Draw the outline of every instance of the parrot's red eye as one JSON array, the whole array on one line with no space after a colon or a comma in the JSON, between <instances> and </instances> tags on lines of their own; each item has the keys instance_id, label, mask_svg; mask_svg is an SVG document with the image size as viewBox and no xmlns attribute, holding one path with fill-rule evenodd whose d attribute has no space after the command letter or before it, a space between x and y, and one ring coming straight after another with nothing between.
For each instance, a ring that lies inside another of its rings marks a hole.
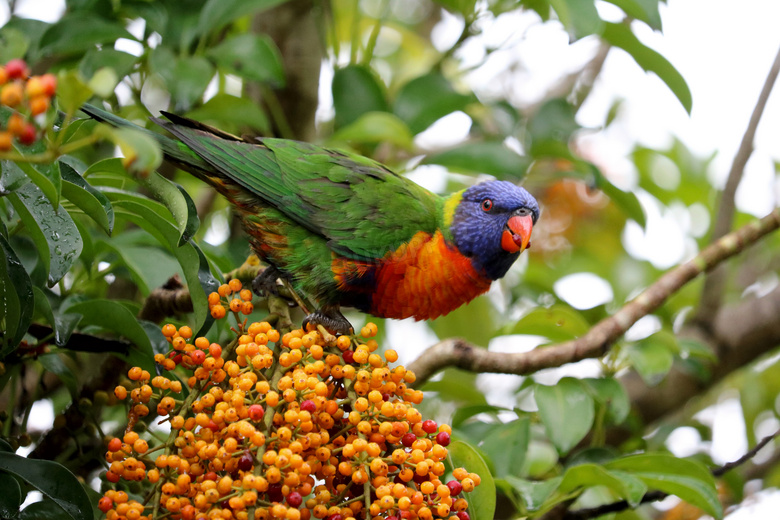
<instances>
[{"instance_id":1,"label":"parrot's red eye","mask_svg":"<svg viewBox=\"0 0 780 520\"><path fill-rule=\"evenodd\" d=\"M483 210L487 212L491 210L493 206L493 201L490 199L484 199L482 202L481 206Z\"/></svg>"}]
</instances>

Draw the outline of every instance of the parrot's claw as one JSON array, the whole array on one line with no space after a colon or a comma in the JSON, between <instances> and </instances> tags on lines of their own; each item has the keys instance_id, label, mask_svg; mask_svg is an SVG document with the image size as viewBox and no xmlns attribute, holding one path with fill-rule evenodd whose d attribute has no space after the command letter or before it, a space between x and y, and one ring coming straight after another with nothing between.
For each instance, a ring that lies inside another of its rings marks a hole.
<instances>
[{"instance_id":1,"label":"parrot's claw","mask_svg":"<svg viewBox=\"0 0 780 520\"><path fill-rule=\"evenodd\" d=\"M335 334L348 335L353 334L353 327L340 311L338 306L324 306L308 315L304 320L302 326L305 331L308 324L321 325L330 332Z\"/></svg>"},{"instance_id":2,"label":"parrot's claw","mask_svg":"<svg viewBox=\"0 0 780 520\"><path fill-rule=\"evenodd\" d=\"M251 283L252 290L257 295L261 297L266 297L273 294L275 296L279 294L279 289L276 281L283 275L279 270L272 266L268 266L259 274L255 278Z\"/></svg>"}]
</instances>

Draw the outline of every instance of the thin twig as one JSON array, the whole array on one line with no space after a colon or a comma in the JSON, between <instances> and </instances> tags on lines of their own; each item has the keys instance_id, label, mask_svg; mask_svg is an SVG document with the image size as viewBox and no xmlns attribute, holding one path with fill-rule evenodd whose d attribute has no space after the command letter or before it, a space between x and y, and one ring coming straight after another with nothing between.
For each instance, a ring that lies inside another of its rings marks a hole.
<instances>
[{"instance_id":1,"label":"thin twig","mask_svg":"<svg viewBox=\"0 0 780 520\"><path fill-rule=\"evenodd\" d=\"M522 375L590 358L600 357L637 321L657 309L673 294L699 275L708 271L780 227L780 207L764 218L754 221L723 237L703 250L691 260L667 272L638 296L612 315L596 324L584 335L577 339L523 353L490 352L460 339L447 339L428 349L408 367L418 376L414 386L420 386L436 372L448 366L455 366L469 371L481 373L492 372Z\"/></svg>"},{"instance_id":2,"label":"thin twig","mask_svg":"<svg viewBox=\"0 0 780 520\"><path fill-rule=\"evenodd\" d=\"M780 48L767 76L732 164L726 183L722 192L711 237L713 242L728 233L732 226L735 210L735 194L743 176L745 167L753 151L753 145L757 128L765 108L768 99L780 71ZM726 280L725 268L721 267L715 270L706 277L696 318L700 322L705 324L710 322L721 302Z\"/></svg>"}]
</instances>

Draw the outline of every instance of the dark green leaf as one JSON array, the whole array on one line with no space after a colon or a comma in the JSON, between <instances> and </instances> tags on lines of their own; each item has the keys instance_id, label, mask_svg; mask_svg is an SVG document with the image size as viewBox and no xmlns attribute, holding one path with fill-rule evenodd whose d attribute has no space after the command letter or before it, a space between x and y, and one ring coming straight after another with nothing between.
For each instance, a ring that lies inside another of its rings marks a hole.
<instances>
[{"instance_id":1,"label":"dark green leaf","mask_svg":"<svg viewBox=\"0 0 780 520\"><path fill-rule=\"evenodd\" d=\"M200 101L215 72L214 68L208 60L201 56L177 57L168 47L157 47L150 55L150 68L162 77L171 95L175 112L187 112L196 102Z\"/></svg>"},{"instance_id":2,"label":"dark green leaf","mask_svg":"<svg viewBox=\"0 0 780 520\"><path fill-rule=\"evenodd\" d=\"M198 27L198 33L204 35L216 30L238 18L254 13L274 7L285 2L287 0L208 0L200 12Z\"/></svg>"},{"instance_id":3,"label":"dark green leaf","mask_svg":"<svg viewBox=\"0 0 780 520\"><path fill-rule=\"evenodd\" d=\"M139 322L146 332L146 333L150 340L154 354L167 354L170 348L170 344L167 339L163 334L159 325L145 320L139 320Z\"/></svg>"},{"instance_id":4,"label":"dark green leaf","mask_svg":"<svg viewBox=\"0 0 780 520\"><path fill-rule=\"evenodd\" d=\"M481 476L481 483L470 493L465 493L469 506L469 515L476 520L490 520L494 518L496 502L496 490L494 481L486 463L475 449L462 441L454 441L448 448L450 458L454 468L463 467Z\"/></svg>"},{"instance_id":5,"label":"dark green leaf","mask_svg":"<svg viewBox=\"0 0 780 520\"><path fill-rule=\"evenodd\" d=\"M456 148L428 156L421 163L426 164L439 164L454 172L471 173L486 173L504 180L517 181L523 178L530 163L530 159L520 155L506 147L503 143L494 141L464 143Z\"/></svg>"},{"instance_id":6,"label":"dark green leaf","mask_svg":"<svg viewBox=\"0 0 780 520\"><path fill-rule=\"evenodd\" d=\"M563 456L567 453L582 440L589 431L593 423L594 417L594 403L593 399L578 379L567 377L560 380L556 385L550 386L536 384L534 393L540 416L543 423L548 437Z\"/></svg>"},{"instance_id":7,"label":"dark green leaf","mask_svg":"<svg viewBox=\"0 0 780 520\"><path fill-rule=\"evenodd\" d=\"M641 43L631 30L630 26L626 24L605 23L601 35L605 41L628 52L645 71L654 72L670 89L678 99L688 113L690 114L692 106L692 97L688 86L683 77L671 63L660 54Z\"/></svg>"},{"instance_id":8,"label":"dark green leaf","mask_svg":"<svg viewBox=\"0 0 780 520\"><path fill-rule=\"evenodd\" d=\"M461 306L448 314L427 322L432 330L440 337L461 337L474 344L487 346L490 340L495 334L499 324L495 307L489 298L481 297L473 300L466 305ZM475 327L473 323L480 323L480 327Z\"/></svg>"},{"instance_id":9,"label":"dark green leaf","mask_svg":"<svg viewBox=\"0 0 780 520\"><path fill-rule=\"evenodd\" d=\"M266 115L260 107L249 99L232 96L228 94L221 93L214 96L201 106L187 113L187 117L207 123L215 124L222 128L228 125L233 125L238 130L245 127L265 133L269 131L270 126Z\"/></svg>"},{"instance_id":10,"label":"dark green leaf","mask_svg":"<svg viewBox=\"0 0 780 520\"><path fill-rule=\"evenodd\" d=\"M5 171L7 168L12 179L15 179L18 174L19 169L34 183L40 188L43 194L51 203L54 207L58 207L61 191L61 182L60 169L58 164L48 165L43 164L37 165L30 163L22 162L14 163L7 161L2 164ZM20 183L16 182L16 187L19 188Z\"/></svg>"},{"instance_id":11,"label":"dark green leaf","mask_svg":"<svg viewBox=\"0 0 780 520\"><path fill-rule=\"evenodd\" d=\"M118 78L122 78L131 73L138 58L128 53L109 48L104 48L100 49L90 49L81 60L79 66L79 71L84 78L92 78L98 70L108 67L114 70Z\"/></svg>"},{"instance_id":12,"label":"dark green leaf","mask_svg":"<svg viewBox=\"0 0 780 520\"><path fill-rule=\"evenodd\" d=\"M6 195L25 183L29 182L29 178L15 162L8 160L0 162L0 194Z\"/></svg>"},{"instance_id":13,"label":"dark green leaf","mask_svg":"<svg viewBox=\"0 0 780 520\"><path fill-rule=\"evenodd\" d=\"M43 35L40 42L40 53L48 55L67 55L78 54L94 47L98 44L109 43L113 44L118 38L135 39L122 25L107 20L101 17L83 12L67 14L61 19L50 27Z\"/></svg>"},{"instance_id":14,"label":"dark green leaf","mask_svg":"<svg viewBox=\"0 0 780 520\"><path fill-rule=\"evenodd\" d=\"M128 359L132 363L145 368L151 372L154 368L153 351L150 339L134 314L125 306L115 301L102 299L94 299L73 304L67 307L66 312L70 314L82 314L81 326L94 325L116 333L127 339L133 344Z\"/></svg>"},{"instance_id":15,"label":"dark green leaf","mask_svg":"<svg viewBox=\"0 0 780 520\"><path fill-rule=\"evenodd\" d=\"M2 350L0 352L0 359L6 355L20 343L32 320L34 306L32 301L34 297L30 278L16 254L4 236L0 235L0 324L3 324Z\"/></svg>"},{"instance_id":16,"label":"dark green leaf","mask_svg":"<svg viewBox=\"0 0 780 520\"><path fill-rule=\"evenodd\" d=\"M476 0L435 0L435 2L454 14L460 14L467 17L471 14L473 16Z\"/></svg>"},{"instance_id":17,"label":"dark green leaf","mask_svg":"<svg viewBox=\"0 0 780 520\"><path fill-rule=\"evenodd\" d=\"M633 192L626 192L618 188L603 176L595 165L582 161L580 163L583 169L589 170L593 177L593 182L595 186L607 195L626 215L634 220L643 227L646 225L646 216L636 196Z\"/></svg>"},{"instance_id":18,"label":"dark green leaf","mask_svg":"<svg viewBox=\"0 0 780 520\"><path fill-rule=\"evenodd\" d=\"M556 156L569 157L568 143L572 135L581 128L575 119L576 113L573 106L564 99L556 98L544 103L533 116L528 123L528 130L531 140L530 153L534 156Z\"/></svg>"},{"instance_id":19,"label":"dark green leaf","mask_svg":"<svg viewBox=\"0 0 780 520\"><path fill-rule=\"evenodd\" d=\"M208 55L219 67L246 79L263 83L267 83L274 87L284 86L285 80L281 54L275 43L266 35L243 33L227 39L209 51Z\"/></svg>"},{"instance_id":20,"label":"dark green leaf","mask_svg":"<svg viewBox=\"0 0 780 520\"><path fill-rule=\"evenodd\" d=\"M38 360L47 371L56 375L68 390L74 402L78 399L79 395L78 381L75 375L71 369L63 360L59 354L53 353L38 356Z\"/></svg>"},{"instance_id":21,"label":"dark green leaf","mask_svg":"<svg viewBox=\"0 0 780 520\"><path fill-rule=\"evenodd\" d=\"M43 519L50 520L67 520L72 518L67 512L53 501L45 499L29 505L19 514L18 520L39 520Z\"/></svg>"},{"instance_id":22,"label":"dark green leaf","mask_svg":"<svg viewBox=\"0 0 780 520\"><path fill-rule=\"evenodd\" d=\"M31 64L37 62L39 58L38 52L40 40L43 34L47 31L51 24L43 21L31 18L22 18L13 16L0 30L0 62L4 63L13 58L22 58L26 57ZM19 33L24 36L24 42L21 42L18 38ZM6 38L6 31L10 31L17 34L12 34Z\"/></svg>"},{"instance_id":23,"label":"dark green leaf","mask_svg":"<svg viewBox=\"0 0 780 520\"><path fill-rule=\"evenodd\" d=\"M144 296L148 296L151 291L163 285L178 268L178 262L168 254L159 248L123 245L118 245L112 249L121 257L124 264L130 271L134 282L138 285L139 289ZM109 242L108 246L113 247Z\"/></svg>"},{"instance_id":24,"label":"dark green leaf","mask_svg":"<svg viewBox=\"0 0 780 520\"><path fill-rule=\"evenodd\" d=\"M551 5L557 14L561 22L567 30L573 39L578 39L588 35L597 33L603 23L596 8L594 0L550 0Z\"/></svg>"},{"instance_id":25,"label":"dark green leaf","mask_svg":"<svg viewBox=\"0 0 780 520\"><path fill-rule=\"evenodd\" d=\"M508 410L505 408L487 404L476 404L478 405L463 406L458 408L455 412L451 421L451 425L453 428L457 428L468 419L475 415L483 413L496 414L499 412Z\"/></svg>"},{"instance_id":26,"label":"dark green leaf","mask_svg":"<svg viewBox=\"0 0 780 520\"><path fill-rule=\"evenodd\" d=\"M504 478L509 475L519 476L523 468L529 441L530 431L530 420L526 417L521 417L511 422L494 425L480 445L480 449L492 460L496 478Z\"/></svg>"},{"instance_id":27,"label":"dark green leaf","mask_svg":"<svg viewBox=\"0 0 780 520\"><path fill-rule=\"evenodd\" d=\"M629 16L644 22L654 29L659 31L663 28L659 10L659 0L605 0L619 7Z\"/></svg>"},{"instance_id":28,"label":"dark green leaf","mask_svg":"<svg viewBox=\"0 0 780 520\"><path fill-rule=\"evenodd\" d=\"M332 92L335 111L334 127L339 129L352 123L365 113L389 110L384 86L373 70L366 66L353 64L335 71L332 83Z\"/></svg>"},{"instance_id":29,"label":"dark green leaf","mask_svg":"<svg viewBox=\"0 0 780 520\"><path fill-rule=\"evenodd\" d=\"M0 494L0 518L9 519L16 518L20 506L22 502L21 489L16 479L11 475L7 473L0 473L0 489L4 490Z\"/></svg>"},{"instance_id":30,"label":"dark green leaf","mask_svg":"<svg viewBox=\"0 0 780 520\"><path fill-rule=\"evenodd\" d=\"M548 308L535 308L530 313L523 317L515 324L507 328L502 334L522 334L543 336L554 342L564 341L576 338L587 332L590 326L581 313L565 305L558 304Z\"/></svg>"},{"instance_id":31,"label":"dark green leaf","mask_svg":"<svg viewBox=\"0 0 780 520\"><path fill-rule=\"evenodd\" d=\"M364 114L351 124L339 130L331 137L331 141L347 141L359 143L373 143L388 142L405 149L413 149L413 138L406 124L395 115L385 112L370 112Z\"/></svg>"},{"instance_id":32,"label":"dark green leaf","mask_svg":"<svg viewBox=\"0 0 780 520\"><path fill-rule=\"evenodd\" d=\"M83 211L97 223L110 235L112 231L114 223L114 212L110 202L105 195L93 187L88 183L69 165L60 160L60 169L63 181L62 188L63 196Z\"/></svg>"},{"instance_id":33,"label":"dark green leaf","mask_svg":"<svg viewBox=\"0 0 780 520\"><path fill-rule=\"evenodd\" d=\"M625 420L629 413L631 404L627 393L621 384L613 378L586 378L582 380L589 388L597 402L607 407L607 411L608 417L613 424L620 424Z\"/></svg>"},{"instance_id":34,"label":"dark green leaf","mask_svg":"<svg viewBox=\"0 0 780 520\"><path fill-rule=\"evenodd\" d=\"M37 246L45 267L48 273L48 283L50 287L57 283L65 274L78 257L82 248L82 239L73 221L66 211L56 211L44 197L40 189L33 184L26 184L7 197L13 205Z\"/></svg>"},{"instance_id":35,"label":"dark green leaf","mask_svg":"<svg viewBox=\"0 0 780 520\"><path fill-rule=\"evenodd\" d=\"M715 485L714 479L705 466L696 461L678 458L666 453L645 453L629 456L606 463L605 467L610 470L619 470L630 474L640 479L650 488L659 490L676 496L700 508L709 514L717 518L722 518L722 508Z\"/></svg>"},{"instance_id":36,"label":"dark green leaf","mask_svg":"<svg viewBox=\"0 0 780 520\"><path fill-rule=\"evenodd\" d=\"M10 453L0 452L0 470L13 474L25 481L58 504L73 520L91 520L93 516L91 503L80 483L70 471L59 463L47 460L29 459Z\"/></svg>"},{"instance_id":37,"label":"dark green leaf","mask_svg":"<svg viewBox=\"0 0 780 520\"><path fill-rule=\"evenodd\" d=\"M23 58L29 47L30 41L21 30L11 27L3 27L0 31L0 63L6 63L12 59Z\"/></svg>"},{"instance_id":38,"label":"dark green leaf","mask_svg":"<svg viewBox=\"0 0 780 520\"><path fill-rule=\"evenodd\" d=\"M453 112L465 109L467 105L476 101L475 96L461 94L455 91L450 83L440 73L431 73L412 80L403 86L397 96L393 108L394 113L406 123L413 134L418 134L440 118Z\"/></svg>"}]
</instances>

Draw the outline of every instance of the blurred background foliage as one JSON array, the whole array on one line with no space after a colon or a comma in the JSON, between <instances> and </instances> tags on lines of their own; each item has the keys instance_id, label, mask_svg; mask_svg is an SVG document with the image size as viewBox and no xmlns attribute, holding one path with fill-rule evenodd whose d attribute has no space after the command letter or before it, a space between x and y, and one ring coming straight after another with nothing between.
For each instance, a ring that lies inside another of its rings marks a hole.
<instances>
[{"instance_id":1,"label":"blurred background foliage","mask_svg":"<svg viewBox=\"0 0 780 520\"><path fill-rule=\"evenodd\" d=\"M697 157L677 139L661 150L637 145L628 157L635 179L611 170L582 138L606 131L621 114L618 101L598 127L582 128L577 117L609 52L628 52L637 66L658 76L688 112L692 96L682 76L664 57L637 39L637 28L662 31L658 0L612 0L625 16L622 22L604 21L593 0L286 0L68 0L62 16L54 23L12 16L0 30L0 62L23 57L35 73L54 72L60 77L57 107L71 117L35 145L15 151L28 157L84 139L93 140L46 164L3 160L0 178L0 285L2 293L2 432L7 453L21 447L30 460L56 460L92 486L99 487L104 435L114 432L125 412L109 392L122 378L124 360L152 366L151 354L166 344L155 322L137 319L150 295L176 275L194 297L191 314L164 317L217 338L226 332L210 325L204 296L224 274L241 265L249 254L247 242L225 202L192 177L160 164L159 150L136 135L111 132L76 114L86 100L152 129L149 117L167 109L237 134L294 138L360 152L441 191L457 190L489 176L523 184L539 198L543 208L530 251L489 294L421 329L380 322L380 343L405 352L407 361L437 338L462 337L478 346L515 352L579 337L653 282L665 270L641 249L649 219L671 214L678 222L686 258L708 245L719 194L708 173L712 157ZM496 480L496 518L540 517L627 499L629 508L610 517L631 518L720 516L722 507L742 501L745 481L758 478L766 489L779 484L774 451L728 475L718 493L708 471L713 424L705 411L723 400L739 400L750 447L777 425L777 320L755 311L777 302L777 236L772 236L730 263L718 313L698 317L703 282L690 283L637 325L601 360L524 377L480 375L449 368L425 384L424 414L452 423L457 436L478 448ZM532 106L516 101L513 63L496 76L508 83L503 95L472 90L469 76L502 47L487 47L479 36L518 11L566 32L571 41L597 40L593 57ZM453 116L469 121L466 138L448 146L430 145L429 129ZM699 508L663 512L639 504L647 489L661 489ZM50 497L46 475L26 476L0 457L0 466ZM434 32L445 23L461 31L445 45L434 45ZM54 423L36 420L42 399L54 406ZM25 492L1 498L14 516ZM696 439L678 450L673 442L681 436ZM752 218L738 212L735 226ZM257 318L268 311L258 303ZM355 325L367 318L352 314Z\"/></svg>"}]
</instances>

